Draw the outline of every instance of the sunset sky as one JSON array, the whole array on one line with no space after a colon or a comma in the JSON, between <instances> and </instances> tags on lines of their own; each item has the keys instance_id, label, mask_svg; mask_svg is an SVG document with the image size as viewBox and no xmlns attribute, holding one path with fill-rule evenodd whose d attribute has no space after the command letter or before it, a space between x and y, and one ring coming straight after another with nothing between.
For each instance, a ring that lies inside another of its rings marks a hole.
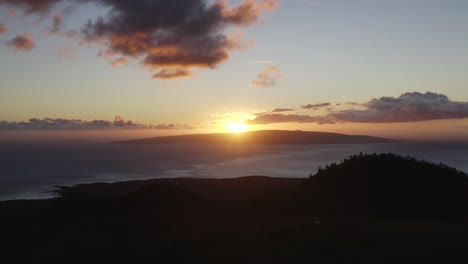
<instances>
[{"instance_id":1,"label":"sunset sky","mask_svg":"<svg viewBox=\"0 0 468 264\"><path fill-rule=\"evenodd\" d=\"M468 15L468 0L239 0L233 1L183 0L126 1L118 0L0 0L0 130L8 132L23 130L38 134L48 130L143 130L154 135L208 132L226 132L263 129L279 129L321 131L382 136L394 138L468 140Z\"/></svg>"}]
</instances>

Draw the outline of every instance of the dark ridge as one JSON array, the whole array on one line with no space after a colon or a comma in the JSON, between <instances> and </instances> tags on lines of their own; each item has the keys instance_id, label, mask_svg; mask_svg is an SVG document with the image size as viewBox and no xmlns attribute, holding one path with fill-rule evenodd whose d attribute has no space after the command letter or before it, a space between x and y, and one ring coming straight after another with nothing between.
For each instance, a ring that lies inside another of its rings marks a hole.
<instances>
[{"instance_id":1,"label":"dark ridge","mask_svg":"<svg viewBox=\"0 0 468 264\"><path fill-rule=\"evenodd\" d=\"M384 143L395 142L392 140L368 136L356 135L348 135L332 133L320 132L293 131L277 130L263 130L261 131L252 131L240 133L228 133L200 134L171 136L157 137L125 141L119 141L113 143L128 144L160 144L183 143L205 143L228 144L247 144L270 145L287 145L310 144L352 144L375 143Z\"/></svg>"},{"instance_id":2,"label":"dark ridge","mask_svg":"<svg viewBox=\"0 0 468 264\"><path fill-rule=\"evenodd\" d=\"M466 174L449 167L390 154L360 155L352 156L338 164L330 164L308 178L275 178L256 176L231 179L161 179L103 184L89 184L72 187L60 187L56 190L57 198L45 200L0 202L0 244L3 258L12 257L18 260L62 262L65 258L79 263L91 259L102 259L106 261L181 263L345 263L349 261L359 263L466 263L466 253L468 242L468 214L466 208L468 201L468 182Z\"/></svg>"},{"instance_id":3,"label":"dark ridge","mask_svg":"<svg viewBox=\"0 0 468 264\"><path fill-rule=\"evenodd\" d=\"M295 190L293 194L286 194L292 202L299 202L315 213L333 215L339 214L362 215L371 215L382 218L413 218L444 219L468 216L468 211L462 209L468 202L468 179L465 173L449 167L443 164L437 164L392 154L379 154L365 155L361 153L344 160L339 164L334 163L319 169L317 173Z\"/></svg>"}]
</instances>

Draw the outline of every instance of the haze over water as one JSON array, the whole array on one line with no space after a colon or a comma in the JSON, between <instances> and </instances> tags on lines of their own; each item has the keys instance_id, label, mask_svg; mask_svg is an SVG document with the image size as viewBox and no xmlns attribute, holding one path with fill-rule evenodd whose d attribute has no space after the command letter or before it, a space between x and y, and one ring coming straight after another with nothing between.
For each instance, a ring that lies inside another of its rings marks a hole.
<instances>
[{"instance_id":1,"label":"haze over water","mask_svg":"<svg viewBox=\"0 0 468 264\"><path fill-rule=\"evenodd\" d=\"M45 192L53 189L57 185L71 185L83 183L108 182L170 177L215 178L226 178L256 175L279 177L307 177L310 173L315 174L319 166L324 166L332 162L339 162L350 155L360 153L382 153L391 152L396 154L407 155L437 163L443 163L468 173L468 144L440 143L407 143L320 145L286 146L201 144L139 145L110 144L106 143L97 144L93 142L79 144L47 143L3 143L0 148L0 200L49 197Z\"/></svg>"}]
</instances>

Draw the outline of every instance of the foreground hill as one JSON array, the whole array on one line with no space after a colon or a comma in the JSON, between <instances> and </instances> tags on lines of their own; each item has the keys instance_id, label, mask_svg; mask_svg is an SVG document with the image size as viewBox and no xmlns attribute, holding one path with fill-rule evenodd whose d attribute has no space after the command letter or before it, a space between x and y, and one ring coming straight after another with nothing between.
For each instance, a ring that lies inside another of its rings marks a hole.
<instances>
[{"instance_id":1,"label":"foreground hill","mask_svg":"<svg viewBox=\"0 0 468 264\"><path fill-rule=\"evenodd\" d=\"M369 136L353 135L348 135L332 133L320 132L292 131L276 130L264 130L260 131L254 131L239 133L226 133L204 134L182 135L174 136L155 137L151 138L116 142L114 143L133 144L159 144L182 143L207 143L230 144L248 144L271 145L286 145L309 144L352 144L375 143L385 143L392 142L391 140Z\"/></svg>"},{"instance_id":2,"label":"foreground hill","mask_svg":"<svg viewBox=\"0 0 468 264\"><path fill-rule=\"evenodd\" d=\"M0 238L3 256L13 256L17 259L49 261L100 259L107 261L148 261L178 263L206 262L211 263L347 263L466 263L468 246L468 222L466 206L468 199L468 175L451 168L391 154L353 156L339 164L331 164L310 178L294 179L256 176L233 179L160 179L109 184L90 184L73 187L62 187L56 190L58 198L34 201L12 201L0 203Z\"/></svg>"}]
</instances>

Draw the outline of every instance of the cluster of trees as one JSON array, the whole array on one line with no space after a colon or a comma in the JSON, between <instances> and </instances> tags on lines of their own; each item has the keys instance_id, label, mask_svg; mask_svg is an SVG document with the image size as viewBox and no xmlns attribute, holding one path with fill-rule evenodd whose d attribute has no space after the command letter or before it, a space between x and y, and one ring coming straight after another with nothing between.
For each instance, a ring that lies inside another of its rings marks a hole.
<instances>
[{"instance_id":1,"label":"cluster of trees","mask_svg":"<svg viewBox=\"0 0 468 264\"><path fill-rule=\"evenodd\" d=\"M358 154L352 155L348 158L346 158L339 163L340 164L335 163L327 164L323 169L320 165L317 172L314 176L311 172L309 175L309 178L323 173L340 165L349 164L349 165L368 161L374 161L378 160L382 162L398 162L404 161L414 163L419 163L420 166L428 166L436 168L445 170L452 174L456 174L461 176L468 177L467 174L455 168L449 167L448 165L441 163L436 163L424 160L419 160L413 157L409 156L404 156L391 153L385 153L379 154L375 153L371 154L365 154L361 152Z\"/></svg>"}]
</instances>

